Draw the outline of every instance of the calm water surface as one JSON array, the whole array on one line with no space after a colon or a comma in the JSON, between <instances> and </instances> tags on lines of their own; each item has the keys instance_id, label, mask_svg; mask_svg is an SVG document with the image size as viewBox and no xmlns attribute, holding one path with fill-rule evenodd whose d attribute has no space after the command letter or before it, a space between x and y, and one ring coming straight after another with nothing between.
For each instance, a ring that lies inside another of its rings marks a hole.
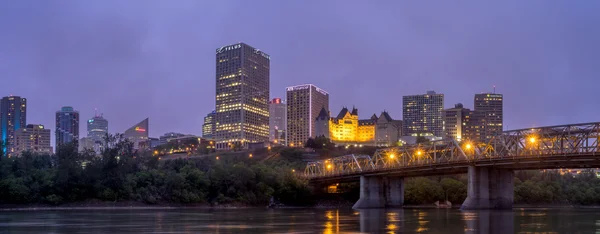
<instances>
[{"instance_id":1,"label":"calm water surface","mask_svg":"<svg viewBox=\"0 0 600 234\"><path fill-rule=\"evenodd\" d=\"M464 212L459 210L433 209L398 209L376 210L328 209L233 209L219 210L197 209L165 210L137 210L82 210L60 211L0 211L0 233L213 233L500 233L600 233L600 209L547 209L529 210Z\"/></svg>"}]
</instances>

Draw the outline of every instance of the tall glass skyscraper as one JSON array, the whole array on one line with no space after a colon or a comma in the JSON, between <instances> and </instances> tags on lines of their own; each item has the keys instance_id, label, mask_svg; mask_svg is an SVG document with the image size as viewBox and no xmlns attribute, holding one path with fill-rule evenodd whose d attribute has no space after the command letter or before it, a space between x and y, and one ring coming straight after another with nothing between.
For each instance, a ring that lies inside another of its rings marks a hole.
<instances>
[{"instance_id":1,"label":"tall glass skyscraper","mask_svg":"<svg viewBox=\"0 0 600 234\"><path fill-rule=\"evenodd\" d=\"M101 115L97 115L87 121L87 137L91 138L96 144L102 143L105 136L108 132L108 120L107 120Z\"/></svg>"},{"instance_id":2,"label":"tall glass skyscraper","mask_svg":"<svg viewBox=\"0 0 600 234\"><path fill-rule=\"evenodd\" d=\"M55 135L56 133L55 144L55 150L58 151L60 145L72 142L79 139L79 112L73 109L73 107L65 106L60 110L56 112L56 128Z\"/></svg>"},{"instance_id":3,"label":"tall glass skyscraper","mask_svg":"<svg viewBox=\"0 0 600 234\"><path fill-rule=\"evenodd\" d=\"M246 143L265 142L269 141L269 96L270 56L260 50L243 43L221 47L216 50L216 113L215 117L216 123L215 137L218 149L225 149L235 144L239 144L243 147Z\"/></svg>"},{"instance_id":4,"label":"tall glass skyscraper","mask_svg":"<svg viewBox=\"0 0 600 234\"><path fill-rule=\"evenodd\" d=\"M7 97L3 97L0 101L0 139L5 145L0 150L3 150L5 156L14 156L15 150L15 133L18 129L26 127L26 115L27 99L17 96L9 96Z\"/></svg>"}]
</instances>

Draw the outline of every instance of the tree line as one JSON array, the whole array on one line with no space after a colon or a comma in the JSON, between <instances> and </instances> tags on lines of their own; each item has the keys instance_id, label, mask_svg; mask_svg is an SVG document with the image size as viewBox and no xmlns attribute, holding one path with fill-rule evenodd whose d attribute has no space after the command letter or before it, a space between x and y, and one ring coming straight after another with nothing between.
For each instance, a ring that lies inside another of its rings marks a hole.
<instances>
[{"instance_id":1,"label":"tree line","mask_svg":"<svg viewBox=\"0 0 600 234\"><path fill-rule=\"evenodd\" d=\"M249 157L247 153L239 152L214 156L189 157L184 159L162 160L150 151L139 152L133 149L133 144L121 135L108 135L101 156L89 151L78 152L75 144L65 144L53 155L38 155L25 152L19 157L8 158L0 156L0 204L43 204L56 205L90 200L105 201L135 201L150 204L199 204L216 205L225 204L266 205L273 199L285 205L307 206L315 204L322 195L305 180L298 176L305 167L300 150L288 148L280 149L276 157L266 160L259 158L274 153L266 149L255 151L254 157ZM600 178L591 170L584 170L577 174L563 173L556 170L537 170L533 171L516 171L514 182L515 204L554 204L595 205L600 204ZM454 204L461 204L467 196L467 175L456 176L407 178L405 182L405 204L431 204L438 201L448 200ZM335 148L325 139L316 139L309 144L319 151L337 154L358 153L369 153L375 149L365 147ZM359 183L342 184L348 194L345 199L353 203L358 197Z\"/></svg>"},{"instance_id":2,"label":"tree line","mask_svg":"<svg viewBox=\"0 0 600 234\"><path fill-rule=\"evenodd\" d=\"M307 182L296 176L296 171L300 171L301 164L285 156L266 162L252 159L240 154L226 157L204 157L169 160L163 160L149 152L138 152L133 149L133 144L121 135L108 135L101 155L97 156L91 152L78 152L75 143L62 145L54 155L38 155L25 152L19 157L8 158L2 157L0 161L0 204L47 204L54 205L92 200L103 201L135 201L151 204L230 204L261 205L268 204L272 198L284 204L293 205L307 205L313 202L313 196ZM293 153L287 153L290 157L298 156Z\"/></svg>"}]
</instances>

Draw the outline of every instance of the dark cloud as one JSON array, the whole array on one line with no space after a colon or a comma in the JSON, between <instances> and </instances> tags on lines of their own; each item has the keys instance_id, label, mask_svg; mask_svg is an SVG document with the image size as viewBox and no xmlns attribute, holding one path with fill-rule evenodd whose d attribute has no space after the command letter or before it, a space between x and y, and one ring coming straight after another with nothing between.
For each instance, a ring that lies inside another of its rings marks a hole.
<instances>
[{"instance_id":1,"label":"dark cloud","mask_svg":"<svg viewBox=\"0 0 600 234\"><path fill-rule=\"evenodd\" d=\"M26 1L13 0L0 2L0 76L2 80L0 95L14 94L29 98L29 123L41 123L53 128L54 112L64 105L71 105L80 111L83 119L90 118L97 107L110 120L110 132L122 131L145 117L150 117L153 137L172 130L200 135L203 116L214 108L214 49L223 45L243 41L272 55L271 92L273 97L284 96L284 87L301 83L313 83L329 91L333 113L343 106L356 106L364 117L386 109L396 118L401 118L401 99L403 95L423 93L432 89L445 94L447 108L460 101L471 108L474 93L490 91L495 84L498 92L505 93L505 122L508 129L579 122L598 121L597 89L600 85L600 26L600 3L592 1L505 1L491 2L469 1L456 2L346 1L149 1Z\"/></svg>"}]
</instances>

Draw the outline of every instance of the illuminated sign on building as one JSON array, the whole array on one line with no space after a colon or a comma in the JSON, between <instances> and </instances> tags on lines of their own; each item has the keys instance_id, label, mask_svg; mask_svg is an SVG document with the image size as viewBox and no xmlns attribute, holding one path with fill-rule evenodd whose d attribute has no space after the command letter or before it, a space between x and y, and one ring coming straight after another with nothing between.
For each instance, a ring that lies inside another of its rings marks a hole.
<instances>
[{"instance_id":1,"label":"illuminated sign on building","mask_svg":"<svg viewBox=\"0 0 600 234\"><path fill-rule=\"evenodd\" d=\"M135 131L141 132L145 132L146 130L147 129L140 128L139 126L135 128Z\"/></svg>"},{"instance_id":2,"label":"illuminated sign on building","mask_svg":"<svg viewBox=\"0 0 600 234\"><path fill-rule=\"evenodd\" d=\"M254 53L257 54L259 54L264 57L270 60L270 56L267 54L263 52L258 49L254 49Z\"/></svg>"},{"instance_id":3,"label":"illuminated sign on building","mask_svg":"<svg viewBox=\"0 0 600 234\"><path fill-rule=\"evenodd\" d=\"M235 45L225 46L221 47L216 50L216 54L217 54L231 50L237 49L241 48L241 44L237 44Z\"/></svg>"},{"instance_id":4,"label":"illuminated sign on building","mask_svg":"<svg viewBox=\"0 0 600 234\"><path fill-rule=\"evenodd\" d=\"M328 95L329 94L325 91L317 87L315 87L317 91L324 95Z\"/></svg>"},{"instance_id":5,"label":"illuminated sign on building","mask_svg":"<svg viewBox=\"0 0 600 234\"><path fill-rule=\"evenodd\" d=\"M288 87L287 86L286 91L293 91L307 89L311 86L309 85L297 85L299 86Z\"/></svg>"},{"instance_id":6,"label":"illuminated sign on building","mask_svg":"<svg viewBox=\"0 0 600 234\"><path fill-rule=\"evenodd\" d=\"M310 84L307 84L303 85L299 85L291 87L287 87L286 90L287 91L292 91L308 89L312 86L314 86L315 85ZM315 86L315 87L316 91L324 95L328 95L328 93L326 91L319 88Z\"/></svg>"}]
</instances>

